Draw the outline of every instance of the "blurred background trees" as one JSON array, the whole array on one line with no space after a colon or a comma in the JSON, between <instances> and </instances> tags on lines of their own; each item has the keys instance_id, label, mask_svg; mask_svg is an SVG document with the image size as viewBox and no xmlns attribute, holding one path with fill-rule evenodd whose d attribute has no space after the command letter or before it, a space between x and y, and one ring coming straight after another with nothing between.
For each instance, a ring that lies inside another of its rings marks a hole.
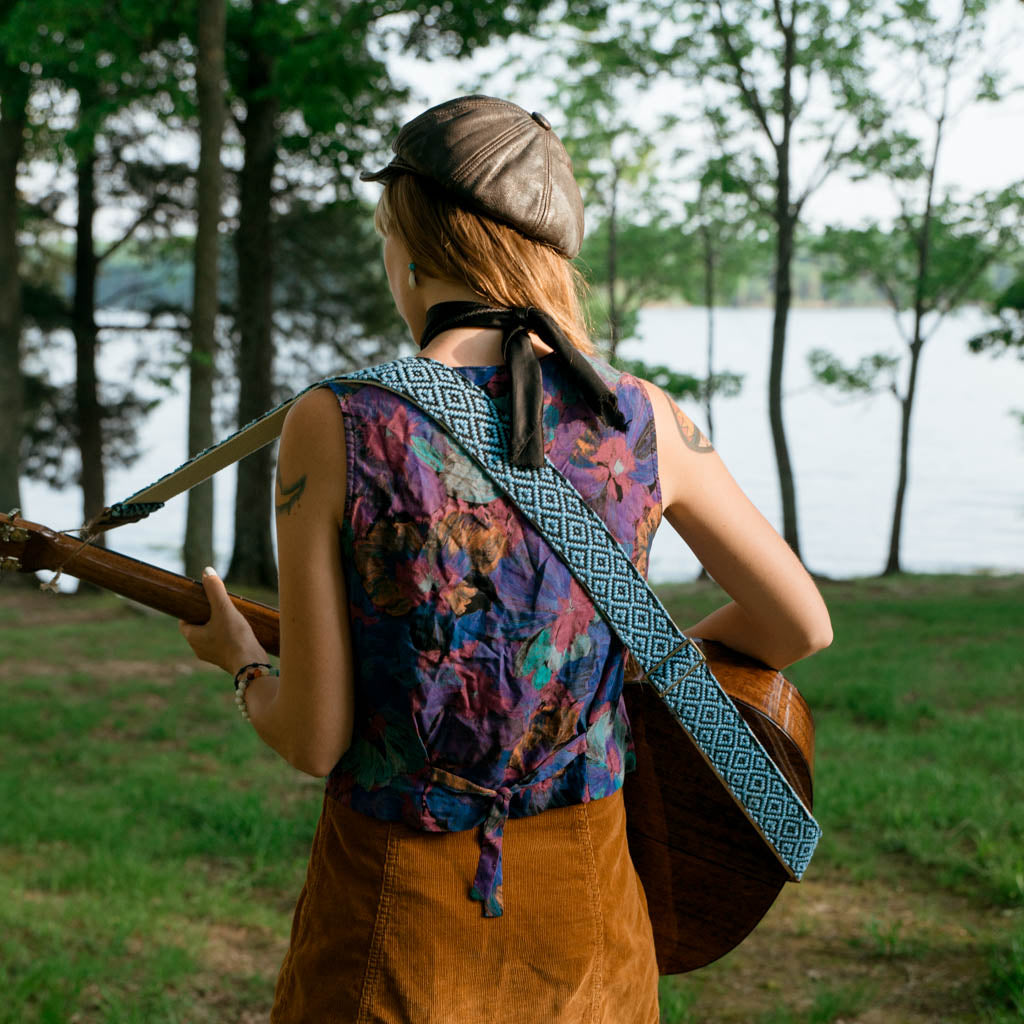
<instances>
[{"instance_id":1,"label":"blurred background trees","mask_svg":"<svg viewBox=\"0 0 1024 1024\"><path fill-rule=\"evenodd\" d=\"M963 197L937 186L937 170L952 121L978 103L999 102L1001 76L986 40L986 15L991 5L985 0L970 0L959 5L952 17L942 15L937 5L910 3L900 6L901 17L886 26L884 36L893 67L902 66L904 91L899 110L890 115L892 136L900 141L871 172L884 176L892 188L899 212L889 227L875 222L856 229L827 228L818 249L834 256L832 274L843 279L868 278L891 307L906 350L906 375L902 388L894 371L900 362L880 353L861 364L861 373L870 363L875 368L851 389L871 392L880 376L901 405L898 472L885 574L901 572L900 552L904 509L909 477L909 454L913 411L923 347L945 317L967 303L993 299L992 267L1018 244L1024 224L1024 178L1002 190ZM818 351L811 358L822 383L844 382L849 390L857 374L837 372L838 359Z\"/></svg>"},{"instance_id":2,"label":"blurred background trees","mask_svg":"<svg viewBox=\"0 0 1024 1024\"><path fill-rule=\"evenodd\" d=\"M899 470L886 572L899 572L902 511L910 478L909 442L921 351L940 319L965 303L986 303L994 326L971 345L989 351L1020 344L1020 306L1013 282L1020 235L1020 184L966 196L938 186L936 172L950 122L979 102L1000 103L1009 93L1004 52L986 42L994 1L728 0L607 4L601 0L418 3L321 0L0 0L0 403L0 505L18 507L22 476L81 487L85 521L107 504L105 471L137 457L139 428L160 389L189 370L189 451L252 419L312 379L393 357L408 339L390 301L371 221L372 195L356 182L359 170L388 159L388 142L416 102L416 75L430 76L432 61L499 53L480 81L481 90L508 94L504 83L547 81L548 113L571 152L587 204L588 230L579 264L589 280L593 335L610 359L702 404L709 431L714 429L713 398L738 393L741 374L717 366L714 311L722 305L765 301L773 306L768 403L785 537L799 554L796 483L786 440L782 381L789 312L795 297L865 296L890 305L904 331L905 355L879 352L852 365L843 352L817 351L811 369L822 383L852 391L891 390L900 402ZM277 584L271 533L272 449L239 464L229 578L236 583ZM653 303L691 303L707 310L702 365L660 366L621 358L620 345L636 336L639 310ZM895 212L855 223L810 223L807 213L826 180L889 182ZM212 560L212 489L206 485L190 494L184 547L190 575ZM136 371L126 380L100 380L96 360L106 338L137 337ZM54 372L59 351L72 358L71 380ZM214 422L225 401L234 411Z\"/></svg>"},{"instance_id":3,"label":"blurred background trees","mask_svg":"<svg viewBox=\"0 0 1024 1024\"><path fill-rule=\"evenodd\" d=\"M0 48L4 79L2 167L7 169L0 232L5 239L0 294L19 295L25 288L16 234L26 215L12 170L25 160L61 172L61 188L36 201L48 216L34 235L38 244L48 231L58 240L53 259L73 264L70 289L58 271L48 305L62 313L46 326L69 327L74 337L75 377L69 393L48 386L44 373L31 391L43 404L17 415L9 437L1 438L14 482L23 469L46 466L54 482L73 474L82 489L85 522L106 506L105 468L137 454L131 442L145 406L126 385L121 391L97 379L96 356L104 332L97 320L97 283L101 265L130 240L154 243L192 232L198 189L205 191L204 226L217 217L217 199L210 195L209 138L202 185L187 162L172 158L200 131L198 77L202 71L205 124L213 129L217 70L202 63L198 45L202 12L206 46L216 51L219 28L208 29L211 4L92 0L10 0L0 7ZM312 309L317 342L349 353L349 366L393 354L399 337L377 256L367 262L368 213L355 207L354 179L371 158L383 159L408 91L390 77L385 54L393 47L422 56L465 56L493 39L528 30L546 5L538 0L511 3L280 3L223 3L228 127L223 160L233 170L228 185L233 285L218 300L228 317L239 426L270 408L287 383L274 375L278 340L299 337L309 325L310 303L331 297ZM233 550L228 576L234 582L276 586L270 519L272 450L266 448L239 465ZM210 298L201 289L188 308L154 295L141 308L176 314L186 333L174 357L195 369L190 447L205 445L211 384L202 371L218 362L211 346ZM210 560L209 510L195 506L186 545L192 570ZM279 227L288 229L287 250L315 235L320 251L279 273ZM21 366L20 313L13 301L0 328L11 366ZM113 240L97 245L97 214L107 205L130 217ZM348 274L346 286L331 285L326 262L333 253ZM278 281L284 281L292 315L278 316ZM314 284L296 276L319 260L320 277ZM23 401L24 381L17 373L10 408ZM66 460L69 433L79 452L73 471ZM213 260L207 240L202 255L205 275ZM315 225L333 229L323 246ZM583 14L599 5L580 2L573 7ZM339 325L328 337L324 317ZM347 266L356 252L362 257L359 268Z\"/></svg>"},{"instance_id":4,"label":"blurred background trees","mask_svg":"<svg viewBox=\"0 0 1024 1024\"><path fill-rule=\"evenodd\" d=\"M971 351L978 353L986 352L995 355L1016 351L1017 358L1024 360L1024 275L1015 279L991 304L993 313L998 319L997 325L986 331L970 339L968 343Z\"/></svg>"},{"instance_id":5,"label":"blurred background trees","mask_svg":"<svg viewBox=\"0 0 1024 1024\"><path fill-rule=\"evenodd\" d=\"M655 5L661 14L650 35L658 68L683 85L696 85L701 92L705 114L715 133L718 154L727 159L731 176L742 185L747 201L771 223L774 247L774 309L768 394L769 418L780 484L783 536L799 557L800 551L795 482L783 417L782 381L788 321L793 292L793 269L797 232L808 200L844 163L873 161L885 116L882 100L873 89L867 52L885 20L882 6L869 0L851 0L838 6L831 0L715 0L709 3ZM799 176L795 159L798 150L807 155L810 170Z\"/></svg>"}]
</instances>

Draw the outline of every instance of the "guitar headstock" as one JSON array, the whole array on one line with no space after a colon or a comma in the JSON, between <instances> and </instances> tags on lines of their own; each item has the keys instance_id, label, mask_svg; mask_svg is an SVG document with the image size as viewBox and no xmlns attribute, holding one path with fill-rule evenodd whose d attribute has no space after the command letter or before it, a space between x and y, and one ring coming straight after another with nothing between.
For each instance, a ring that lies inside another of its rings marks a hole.
<instances>
[{"instance_id":1,"label":"guitar headstock","mask_svg":"<svg viewBox=\"0 0 1024 1024\"><path fill-rule=\"evenodd\" d=\"M12 513L0 514L0 571L32 572L38 570L50 570L58 567L60 553L57 544L58 535L46 527L20 518L15 509Z\"/></svg>"}]
</instances>

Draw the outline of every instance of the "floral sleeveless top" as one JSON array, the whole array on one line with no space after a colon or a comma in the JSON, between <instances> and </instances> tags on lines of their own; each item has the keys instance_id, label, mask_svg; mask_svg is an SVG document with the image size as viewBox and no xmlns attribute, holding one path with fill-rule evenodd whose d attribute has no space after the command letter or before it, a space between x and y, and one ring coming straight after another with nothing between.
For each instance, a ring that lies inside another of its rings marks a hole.
<instances>
[{"instance_id":1,"label":"floral sleeveless top","mask_svg":"<svg viewBox=\"0 0 1024 1024\"><path fill-rule=\"evenodd\" d=\"M341 547L352 628L356 716L352 743L327 780L328 794L366 815L431 831L460 831L481 825L481 859L469 896L482 902L485 916L501 915L501 833L505 820L607 796L619 789L634 759L622 691L627 654L565 564L452 437L408 400L372 385L333 384L345 422L348 464L346 506ZM662 515L654 424L649 398L638 380L594 358L591 363L615 394L629 427L623 434L595 418L552 356L543 359L545 454L599 513L640 571L646 574L651 542ZM509 381L505 365L457 368L500 406L509 402Z\"/></svg>"}]
</instances>

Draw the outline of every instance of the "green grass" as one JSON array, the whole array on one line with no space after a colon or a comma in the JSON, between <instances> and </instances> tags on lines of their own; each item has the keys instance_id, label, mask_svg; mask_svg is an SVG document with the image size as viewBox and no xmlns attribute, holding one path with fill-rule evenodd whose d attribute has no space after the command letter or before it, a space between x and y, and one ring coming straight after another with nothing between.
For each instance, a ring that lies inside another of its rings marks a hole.
<instances>
[{"instance_id":1,"label":"green grass","mask_svg":"<svg viewBox=\"0 0 1024 1024\"><path fill-rule=\"evenodd\" d=\"M871 1005L871 990L858 986L843 986L837 987L819 986L815 992L811 1006L804 1011L796 1011L780 1005L759 1017L758 1024L831 1024L844 1018L851 1019Z\"/></svg>"},{"instance_id":2,"label":"green grass","mask_svg":"<svg viewBox=\"0 0 1024 1024\"><path fill-rule=\"evenodd\" d=\"M827 863L872 878L883 860L888 868L893 854L903 858L915 874L926 871L937 883L1004 907L1021 906L1024 896L1024 585L983 586L963 594L958 580L952 595L936 584L908 600L893 601L887 592L833 602L838 644L792 672L815 712L819 735L817 794L826 835L821 853Z\"/></svg>"},{"instance_id":3,"label":"green grass","mask_svg":"<svg viewBox=\"0 0 1024 1024\"><path fill-rule=\"evenodd\" d=\"M991 975L983 991L983 996L992 1013L992 1020L1000 1024L1024 1020L1024 928L1007 943L994 950L991 959Z\"/></svg>"},{"instance_id":4,"label":"green grass","mask_svg":"<svg viewBox=\"0 0 1024 1024\"><path fill-rule=\"evenodd\" d=\"M1024 578L901 577L825 585L835 633L834 646L786 672L813 709L816 727L815 812L825 832L810 871L864 881L894 880L916 887L936 886L967 897L979 907L1018 921L1024 902ZM1010 931L992 948L992 976L978 980L978 1019L1024 1020L1024 938ZM715 606L714 590L682 586L663 588L662 598L678 623L693 622ZM893 924L879 922L875 934L864 937L865 952L906 955L917 941ZM831 1020L826 997L818 1009L769 1020ZM692 985L674 979L663 984L669 992ZM683 1024L691 1019L685 1012L666 1019Z\"/></svg>"},{"instance_id":5,"label":"green grass","mask_svg":"<svg viewBox=\"0 0 1024 1024\"><path fill-rule=\"evenodd\" d=\"M0 885L0 1022L217 1022L266 1013L321 801L322 785L295 772L264 747L234 712L228 679L195 663L172 621L136 616L112 598L60 599L66 622L29 595L0 601ZM973 981L978 1020L1024 1020L1024 645L1024 579L914 578L825 585L837 639L831 649L788 672L814 710L817 732L815 807L825 835L810 872L867 885L890 884L936 888L1007 924L986 937L988 970ZM881 997L869 983L809 979L796 1002L769 989L750 1024L823 1024L853 1017ZM865 962L922 958L930 948L880 909L876 921L846 943ZM662 983L665 1024L711 1021L702 996L715 969ZM710 584L659 588L678 623L693 622L720 599Z\"/></svg>"},{"instance_id":6,"label":"green grass","mask_svg":"<svg viewBox=\"0 0 1024 1024\"><path fill-rule=\"evenodd\" d=\"M204 959L210 926L245 930L264 948L286 935L290 910L298 891L322 795L322 785L293 771L260 743L235 712L227 678L194 662L171 620L140 618L130 613L73 626L33 626L29 615L19 621L7 610L0 622L0 664L6 664L0 722L0 862L5 894L0 911L0 1022L167 1022L236 1020L240 1007L268 1007L274 982L274 960L256 974L241 970L215 977ZM98 614L111 607L111 599L88 598ZM11 671L21 661L25 673Z\"/></svg>"},{"instance_id":7,"label":"green grass","mask_svg":"<svg viewBox=\"0 0 1024 1024\"><path fill-rule=\"evenodd\" d=\"M1024 582L1020 578L905 578L826 587L835 633L834 646L786 672L813 709L816 728L815 806L825 833L814 864L868 878L893 869L892 855L901 856L915 876L924 870L940 884L1004 906L1024 906ZM679 623L694 619L713 606L714 597L666 587L666 604Z\"/></svg>"}]
</instances>

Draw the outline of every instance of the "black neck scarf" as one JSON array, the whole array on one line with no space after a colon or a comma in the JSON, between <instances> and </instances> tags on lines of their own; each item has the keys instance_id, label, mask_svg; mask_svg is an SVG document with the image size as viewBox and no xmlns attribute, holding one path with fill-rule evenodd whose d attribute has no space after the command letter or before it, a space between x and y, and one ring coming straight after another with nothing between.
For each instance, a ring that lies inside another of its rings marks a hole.
<instances>
[{"instance_id":1,"label":"black neck scarf","mask_svg":"<svg viewBox=\"0 0 1024 1024\"><path fill-rule=\"evenodd\" d=\"M533 332L552 348L591 410L611 427L626 430L626 421L618 407L616 396L604 383L587 360L569 340L554 320L541 310L531 307L496 308L474 302L451 301L436 304L427 311L425 328L419 343L421 349L442 332L458 327L498 328L503 332L502 355L509 371L511 388L511 462L519 468L540 468L544 463L543 406L543 386L540 366L529 337Z\"/></svg>"}]
</instances>

